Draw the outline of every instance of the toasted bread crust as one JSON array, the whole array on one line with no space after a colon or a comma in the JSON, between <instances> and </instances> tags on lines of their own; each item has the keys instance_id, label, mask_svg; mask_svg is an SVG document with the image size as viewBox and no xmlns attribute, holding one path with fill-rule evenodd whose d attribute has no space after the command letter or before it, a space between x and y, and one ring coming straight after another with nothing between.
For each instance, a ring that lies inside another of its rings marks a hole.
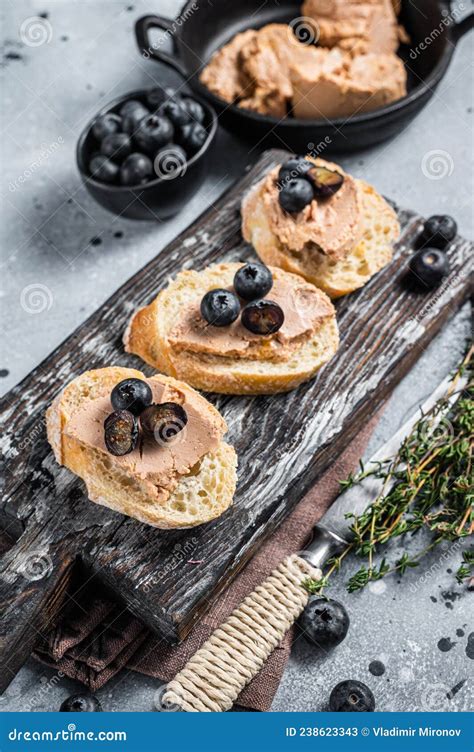
<instances>
[{"instance_id":1,"label":"toasted bread crust","mask_svg":"<svg viewBox=\"0 0 474 752\"><path fill-rule=\"evenodd\" d=\"M192 527L206 522L222 514L231 504L235 490L237 457L233 448L222 440L215 453L205 455L201 460L197 471L180 477L178 484L165 503L156 501L146 496L140 483L128 477L122 467L114 465L112 456L108 457L94 448L85 446L81 441L64 433L64 429L72 415L88 399L92 399L110 392L114 385L124 378L143 378L143 374L135 369L111 367L84 373L69 383L54 400L46 414L47 436L58 463L67 467L85 481L90 500L127 515L147 524L163 529ZM203 397L199 395L202 410L218 424L223 433L228 429L219 411ZM177 387L182 391L193 391L189 386L170 377L159 375L152 377L161 383Z\"/></svg>"},{"instance_id":2,"label":"toasted bread crust","mask_svg":"<svg viewBox=\"0 0 474 752\"><path fill-rule=\"evenodd\" d=\"M300 275L334 299L354 291L366 284L371 277L389 263L392 258L392 244L399 235L400 227L395 213L383 198L376 192L374 188L363 181L356 180L362 193L364 210L362 239L346 259L332 264L323 254L292 254L288 249L284 248L270 227L262 200L263 181L254 186L244 199L242 206L242 232L246 241L252 244L260 258L266 263Z\"/></svg>"},{"instance_id":3,"label":"toasted bread crust","mask_svg":"<svg viewBox=\"0 0 474 752\"><path fill-rule=\"evenodd\" d=\"M167 320L166 312L174 299L181 295L184 301L197 276L205 276L209 283L209 289L216 286L216 279L232 279L240 264L216 264L200 272L182 271L166 289L161 291L152 303L134 314L124 336L125 350L139 356L151 366L181 379L198 389L227 394L268 394L289 391L312 377L336 352L339 342L338 331L334 312L308 342L304 343L289 362L278 363L267 361L250 362L243 359L174 351L169 339L171 325ZM282 274L281 270L273 269L274 274Z\"/></svg>"}]
</instances>

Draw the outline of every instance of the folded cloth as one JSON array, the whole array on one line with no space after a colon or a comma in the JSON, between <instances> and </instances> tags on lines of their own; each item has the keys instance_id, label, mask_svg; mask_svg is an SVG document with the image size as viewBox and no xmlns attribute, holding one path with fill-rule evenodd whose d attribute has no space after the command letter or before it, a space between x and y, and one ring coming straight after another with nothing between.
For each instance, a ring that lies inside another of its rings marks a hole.
<instances>
[{"instance_id":1,"label":"folded cloth","mask_svg":"<svg viewBox=\"0 0 474 752\"><path fill-rule=\"evenodd\" d=\"M278 564L287 554L296 552L304 547L313 526L322 516L339 491L339 480L346 478L354 469L363 453L376 422L377 415L358 435L338 459L312 488L274 534L264 542L249 563L222 594L216 598L211 608L180 645L171 646L151 633L138 619L103 595L98 595L94 586L94 595L86 588L72 610L67 613L37 647L34 655L44 663L81 682L94 692L109 681L124 668L166 681L170 680L226 617ZM263 711L268 710L278 687L291 649L292 634L290 630L259 673L240 694L237 703L247 709Z\"/></svg>"}]
</instances>

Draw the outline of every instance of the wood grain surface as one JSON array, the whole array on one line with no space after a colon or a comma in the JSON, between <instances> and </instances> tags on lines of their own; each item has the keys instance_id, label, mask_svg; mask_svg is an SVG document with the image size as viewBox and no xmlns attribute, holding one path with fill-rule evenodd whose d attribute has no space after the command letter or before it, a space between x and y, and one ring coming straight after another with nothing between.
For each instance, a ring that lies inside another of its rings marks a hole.
<instances>
[{"instance_id":1,"label":"wood grain surface","mask_svg":"<svg viewBox=\"0 0 474 752\"><path fill-rule=\"evenodd\" d=\"M122 349L121 336L132 311L149 302L176 272L183 268L200 268L215 261L248 260L254 251L241 240L239 207L243 193L270 168L287 156L283 151L266 152L249 173L178 238L132 278L25 379L5 396L1 405L4 490L0 511L0 523L17 541L0 562L0 601L3 614L0 627L1 686L5 687L28 656L36 640L92 573L97 575L123 603L154 630L171 642L182 639L218 594L299 501L314 481L334 460L408 370L438 330L468 295L472 244L458 237L448 250L453 271L438 290L421 295L408 291L401 283L422 219L411 211L398 210L402 231L393 262L361 290L336 302L342 344L336 357L309 383L288 394L264 397L236 397L208 395L229 423L228 441L234 445L239 455L239 480L234 505L217 521L186 531L159 531L87 501L82 482L56 463L46 441L44 413L51 400L66 383L87 369L117 364L152 371ZM71 573L78 564L85 566L80 584L71 585Z\"/></svg>"}]
</instances>

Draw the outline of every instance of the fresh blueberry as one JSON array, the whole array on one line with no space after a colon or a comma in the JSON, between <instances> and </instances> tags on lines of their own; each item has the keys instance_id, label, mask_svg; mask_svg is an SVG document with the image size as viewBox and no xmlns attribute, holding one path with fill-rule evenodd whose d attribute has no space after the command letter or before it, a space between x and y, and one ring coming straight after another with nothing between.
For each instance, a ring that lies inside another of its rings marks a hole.
<instances>
[{"instance_id":1,"label":"fresh blueberry","mask_svg":"<svg viewBox=\"0 0 474 752\"><path fill-rule=\"evenodd\" d=\"M118 115L111 113L110 113L97 117L92 126L92 132L94 136L98 141L102 141L102 139L111 134L119 132L122 127L122 120Z\"/></svg>"},{"instance_id":2,"label":"fresh blueberry","mask_svg":"<svg viewBox=\"0 0 474 752\"><path fill-rule=\"evenodd\" d=\"M268 267L260 263L254 262L243 265L237 272L234 277L234 289L240 297L246 300L253 300L264 297L269 292L273 285L273 279L272 274Z\"/></svg>"},{"instance_id":3,"label":"fresh blueberry","mask_svg":"<svg viewBox=\"0 0 474 752\"><path fill-rule=\"evenodd\" d=\"M250 303L244 307L241 317L242 325L247 329L253 333L263 335L268 335L276 333L284 323L284 314L282 309L279 304L270 300L264 299Z\"/></svg>"},{"instance_id":4,"label":"fresh blueberry","mask_svg":"<svg viewBox=\"0 0 474 752\"><path fill-rule=\"evenodd\" d=\"M421 237L422 245L437 249L444 250L455 237L457 233L457 223L450 215L433 215L425 221Z\"/></svg>"},{"instance_id":5,"label":"fresh blueberry","mask_svg":"<svg viewBox=\"0 0 474 752\"><path fill-rule=\"evenodd\" d=\"M314 196L313 188L311 184L308 180L301 178L289 178L285 183L279 192L279 202L281 207L286 211L292 213L298 213L313 200Z\"/></svg>"},{"instance_id":6,"label":"fresh blueberry","mask_svg":"<svg viewBox=\"0 0 474 752\"><path fill-rule=\"evenodd\" d=\"M186 97L182 99L182 103L185 107L192 118L192 120L202 124L205 119L205 111L201 104L197 101L191 98Z\"/></svg>"},{"instance_id":7,"label":"fresh blueberry","mask_svg":"<svg viewBox=\"0 0 474 752\"><path fill-rule=\"evenodd\" d=\"M108 452L115 456L122 456L130 453L136 448L138 441L139 434L137 418L130 412L126 410L116 410L109 415L104 422L104 441Z\"/></svg>"},{"instance_id":8,"label":"fresh blueberry","mask_svg":"<svg viewBox=\"0 0 474 752\"><path fill-rule=\"evenodd\" d=\"M115 134L111 134L107 136L102 140L100 150L102 154L120 163L131 153L132 145L130 137L124 133L117 133Z\"/></svg>"},{"instance_id":9,"label":"fresh blueberry","mask_svg":"<svg viewBox=\"0 0 474 752\"><path fill-rule=\"evenodd\" d=\"M119 111L120 117L124 117L130 114L135 110L145 109L144 105L141 101L132 99L125 102L121 107Z\"/></svg>"},{"instance_id":10,"label":"fresh blueberry","mask_svg":"<svg viewBox=\"0 0 474 752\"><path fill-rule=\"evenodd\" d=\"M137 417L143 410L152 403L153 396L151 388L144 380L136 378L128 378L118 383L113 389L111 393L111 403L114 410L127 410Z\"/></svg>"},{"instance_id":11,"label":"fresh blueberry","mask_svg":"<svg viewBox=\"0 0 474 752\"><path fill-rule=\"evenodd\" d=\"M122 128L126 133L133 134L137 128L140 122L146 117L150 115L150 111L146 107L142 106L139 107L137 106L127 114L123 118L123 124Z\"/></svg>"},{"instance_id":12,"label":"fresh blueberry","mask_svg":"<svg viewBox=\"0 0 474 752\"><path fill-rule=\"evenodd\" d=\"M70 697L63 701L60 707L60 712L102 712L102 707L98 699L94 695L86 694L77 694Z\"/></svg>"},{"instance_id":13,"label":"fresh blueberry","mask_svg":"<svg viewBox=\"0 0 474 752\"><path fill-rule=\"evenodd\" d=\"M227 326L231 324L238 318L240 311L240 305L237 296L232 292L225 289L213 289L206 293L202 299L200 308L202 317L209 323L214 326Z\"/></svg>"},{"instance_id":14,"label":"fresh blueberry","mask_svg":"<svg viewBox=\"0 0 474 752\"><path fill-rule=\"evenodd\" d=\"M331 712L373 712L375 708L375 699L370 688L363 683L355 680L345 680L336 685L332 690L329 701L329 707Z\"/></svg>"},{"instance_id":15,"label":"fresh blueberry","mask_svg":"<svg viewBox=\"0 0 474 752\"><path fill-rule=\"evenodd\" d=\"M162 115L154 115L146 116L141 120L134 134L135 141L139 148L152 155L159 149L170 141L173 136L173 126L169 119Z\"/></svg>"},{"instance_id":16,"label":"fresh blueberry","mask_svg":"<svg viewBox=\"0 0 474 752\"><path fill-rule=\"evenodd\" d=\"M444 278L449 274L450 266L449 261L445 253L435 248L426 248L418 251L412 256L409 263L410 281L411 285L415 287L432 289L438 286Z\"/></svg>"},{"instance_id":17,"label":"fresh blueberry","mask_svg":"<svg viewBox=\"0 0 474 752\"><path fill-rule=\"evenodd\" d=\"M171 402L149 405L140 415L140 424L145 435L150 438L154 438L156 442L160 444L172 441L177 434L182 431L188 421L188 417L186 412L180 404Z\"/></svg>"},{"instance_id":18,"label":"fresh blueberry","mask_svg":"<svg viewBox=\"0 0 474 752\"><path fill-rule=\"evenodd\" d=\"M89 167L92 177L100 182L111 183L116 183L118 179L119 171L118 165L102 154L96 154L91 160Z\"/></svg>"},{"instance_id":19,"label":"fresh blueberry","mask_svg":"<svg viewBox=\"0 0 474 752\"><path fill-rule=\"evenodd\" d=\"M313 595L310 598L298 622L298 624L305 637L310 641L323 648L330 648L336 646L345 639L349 626L349 617L346 610L342 604L336 601L323 598Z\"/></svg>"},{"instance_id":20,"label":"fresh blueberry","mask_svg":"<svg viewBox=\"0 0 474 752\"><path fill-rule=\"evenodd\" d=\"M146 155L139 153L132 153L124 161L120 168L120 181L122 185L127 185L131 186L145 183L153 177L153 166L151 161Z\"/></svg>"},{"instance_id":21,"label":"fresh blueberry","mask_svg":"<svg viewBox=\"0 0 474 752\"><path fill-rule=\"evenodd\" d=\"M153 110L157 110L159 108L168 100L175 96L175 90L169 87L161 88L163 87L155 87L148 92L146 96L148 106Z\"/></svg>"},{"instance_id":22,"label":"fresh blueberry","mask_svg":"<svg viewBox=\"0 0 474 752\"><path fill-rule=\"evenodd\" d=\"M199 151L206 141L208 135L206 130L199 122L194 122L180 127L179 129L178 136L179 142L183 145L185 149L191 153Z\"/></svg>"},{"instance_id":23,"label":"fresh blueberry","mask_svg":"<svg viewBox=\"0 0 474 752\"><path fill-rule=\"evenodd\" d=\"M183 101L176 99L169 99L163 106L163 112L173 124L175 126L182 126L192 122L192 116Z\"/></svg>"},{"instance_id":24,"label":"fresh blueberry","mask_svg":"<svg viewBox=\"0 0 474 752\"><path fill-rule=\"evenodd\" d=\"M313 165L306 175L307 178L311 183L313 187L314 193L317 198L328 198L335 194L342 186L344 182L344 176L338 172L319 165Z\"/></svg>"},{"instance_id":25,"label":"fresh blueberry","mask_svg":"<svg viewBox=\"0 0 474 752\"><path fill-rule=\"evenodd\" d=\"M289 180L299 178L305 177L306 173L315 165L311 162L306 160L304 156L298 156L293 158L292 158L283 164L280 168L278 176L278 182L281 187Z\"/></svg>"}]
</instances>

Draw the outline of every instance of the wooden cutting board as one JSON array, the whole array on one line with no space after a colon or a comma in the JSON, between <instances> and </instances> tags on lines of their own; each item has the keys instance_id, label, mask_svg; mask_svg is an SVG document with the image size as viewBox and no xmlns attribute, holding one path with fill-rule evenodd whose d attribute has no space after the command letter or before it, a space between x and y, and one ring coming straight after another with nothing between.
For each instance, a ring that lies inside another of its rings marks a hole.
<instances>
[{"instance_id":1,"label":"wooden cutting board","mask_svg":"<svg viewBox=\"0 0 474 752\"><path fill-rule=\"evenodd\" d=\"M208 395L229 423L228 441L234 445L239 455L239 480L234 504L219 520L187 531L159 531L87 501L82 482L56 463L46 441L44 416L46 407L65 384L85 370L114 364L151 370L122 350L121 337L132 310L149 302L171 277L183 268L201 268L215 261L252 259L254 251L241 240L239 207L243 193L273 165L287 158L286 152L269 151L222 199L119 290L1 402L1 416L5 484L0 523L17 541L0 564L0 601L3 612L0 629L1 686L7 686L32 649L36 641L89 576L95 574L119 599L150 627L170 642L181 640L267 536L271 534L319 476L330 465L404 375L449 316L453 314L468 294L468 269L473 249L469 242L458 237L448 252L453 270L440 289L420 296L405 290L400 282L423 219L410 211L398 209L402 231L393 262L361 290L336 303L342 343L336 357L311 382L286 395L262 397L235 397ZM82 564L80 582L70 580L77 564Z\"/></svg>"}]
</instances>

